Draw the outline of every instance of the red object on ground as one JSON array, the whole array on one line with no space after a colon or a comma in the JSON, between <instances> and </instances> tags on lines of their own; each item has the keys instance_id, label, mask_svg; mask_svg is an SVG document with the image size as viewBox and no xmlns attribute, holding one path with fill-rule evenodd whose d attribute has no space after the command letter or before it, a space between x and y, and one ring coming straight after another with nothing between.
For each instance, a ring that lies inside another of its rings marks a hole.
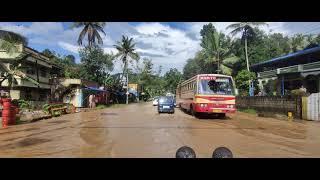
<instances>
[{"instance_id":1,"label":"red object on ground","mask_svg":"<svg viewBox=\"0 0 320 180\"><path fill-rule=\"evenodd\" d=\"M3 98L2 100L3 104L2 117L2 127L5 128L7 127L11 120L11 99L9 98Z\"/></svg>"},{"instance_id":2,"label":"red object on ground","mask_svg":"<svg viewBox=\"0 0 320 180\"><path fill-rule=\"evenodd\" d=\"M8 124L10 125L14 125L16 122L16 107L15 106L11 106L9 120Z\"/></svg>"},{"instance_id":3,"label":"red object on ground","mask_svg":"<svg viewBox=\"0 0 320 180\"><path fill-rule=\"evenodd\" d=\"M5 128L8 126L10 119L10 113L11 115L10 109L3 109L2 112L2 127Z\"/></svg>"},{"instance_id":4,"label":"red object on ground","mask_svg":"<svg viewBox=\"0 0 320 180\"><path fill-rule=\"evenodd\" d=\"M11 99L9 98L4 98L2 99L3 105L3 109L10 109L11 105Z\"/></svg>"}]
</instances>

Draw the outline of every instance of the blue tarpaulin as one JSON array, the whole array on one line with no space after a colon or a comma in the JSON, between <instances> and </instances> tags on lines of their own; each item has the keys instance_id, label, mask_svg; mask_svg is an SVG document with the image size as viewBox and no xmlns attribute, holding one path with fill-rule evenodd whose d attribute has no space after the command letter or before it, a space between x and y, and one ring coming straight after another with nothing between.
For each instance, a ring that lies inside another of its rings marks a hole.
<instances>
[{"instance_id":1,"label":"blue tarpaulin","mask_svg":"<svg viewBox=\"0 0 320 180\"><path fill-rule=\"evenodd\" d=\"M106 92L106 90L102 90L97 88L89 87L84 87L86 88L82 88L86 90L97 91L102 92Z\"/></svg>"}]
</instances>

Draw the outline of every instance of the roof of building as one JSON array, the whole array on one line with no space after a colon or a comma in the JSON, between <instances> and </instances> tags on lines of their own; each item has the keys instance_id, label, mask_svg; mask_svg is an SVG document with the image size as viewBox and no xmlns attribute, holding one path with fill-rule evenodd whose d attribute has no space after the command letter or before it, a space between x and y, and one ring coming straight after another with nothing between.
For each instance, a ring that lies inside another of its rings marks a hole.
<instances>
[{"instance_id":1,"label":"roof of building","mask_svg":"<svg viewBox=\"0 0 320 180\"><path fill-rule=\"evenodd\" d=\"M57 68L61 69L63 68L59 65L49 60L51 59L42 53L30 47L25 46L24 49L25 51L30 52L34 54L40 55L38 56L44 61L53 66Z\"/></svg>"},{"instance_id":2,"label":"roof of building","mask_svg":"<svg viewBox=\"0 0 320 180\"><path fill-rule=\"evenodd\" d=\"M266 68L273 69L278 68L295 65L308 63L315 62L320 60L320 46L317 46L312 48L301 50L297 52L288 54L283 56L271 59L267 61L262 62L252 65L251 68L254 71L262 71Z\"/></svg>"}]
</instances>

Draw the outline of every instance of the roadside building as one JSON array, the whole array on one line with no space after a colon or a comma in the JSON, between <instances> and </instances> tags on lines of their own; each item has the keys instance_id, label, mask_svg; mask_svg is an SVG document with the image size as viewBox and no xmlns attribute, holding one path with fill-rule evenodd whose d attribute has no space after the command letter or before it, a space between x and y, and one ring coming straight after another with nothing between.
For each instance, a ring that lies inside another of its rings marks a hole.
<instances>
[{"instance_id":1,"label":"roadside building","mask_svg":"<svg viewBox=\"0 0 320 180\"><path fill-rule=\"evenodd\" d=\"M293 53L262 62L251 66L251 70L257 73L258 80L260 89L264 91L262 92L267 95L289 95L298 90L306 90L306 93L310 94L314 93L318 93L320 89L320 47L317 46L312 48L306 49Z\"/></svg>"},{"instance_id":2,"label":"roadside building","mask_svg":"<svg viewBox=\"0 0 320 180\"><path fill-rule=\"evenodd\" d=\"M1 90L10 92L11 98L14 99L21 99L33 101L48 101L51 93L51 86L50 79L54 76L58 76L62 68L50 61L48 57L37 51L31 48L20 45L16 53L8 53L4 50L0 50L0 56L1 72L0 81L2 81L1 86ZM12 88L9 87L8 79L3 78L7 75L11 68L11 63L18 59L22 60L20 65L24 67L24 68L19 69L19 73L33 80L31 81L25 78L21 78L21 76L15 76L14 78L16 83L12 83ZM6 79L3 81L1 80Z\"/></svg>"},{"instance_id":3,"label":"roadside building","mask_svg":"<svg viewBox=\"0 0 320 180\"><path fill-rule=\"evenodd\" d=\"M68 103L72 104L77 108L81 108L88 107L89 103L88 100L90 95L95 94L96 98L98 104L104 104L108 103L108 100L109 94L107 90L98 87L98 83L92 81L81 79L76 79L60 78L59 81L59 86L56 90L60 95L62 99L63 103Z\"/></svg>"}]
</instances>

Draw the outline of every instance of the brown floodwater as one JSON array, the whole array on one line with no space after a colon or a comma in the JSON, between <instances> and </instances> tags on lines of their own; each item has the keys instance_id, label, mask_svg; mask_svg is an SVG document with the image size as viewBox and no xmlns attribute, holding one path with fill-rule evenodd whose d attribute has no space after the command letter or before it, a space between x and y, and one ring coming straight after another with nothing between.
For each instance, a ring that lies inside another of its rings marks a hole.
<instances>
[{"instance_id":1,"label":"brown floodwater","mask_svg":"<svg viewBox=\"0 0 320 180\"><path fill-rule=\"evenodd\" d=\"M316 122L304 121L296 121L290 122L272 118L258 117L254 115L239 112L224 119L218 119L205 117L201 119L195 118L177 109L175 114L158 114L155 108L150 102L117 107L65 115L28 124L15 125L5 129L0 129L0 157L157 157L175 157L175 152L179 147L187 145L194 149L198 157L206 157L210 158L214 149L220 146L225 146L232 150L234 157L320 157L320 124Z\"/></svg>"}]
</instances>

